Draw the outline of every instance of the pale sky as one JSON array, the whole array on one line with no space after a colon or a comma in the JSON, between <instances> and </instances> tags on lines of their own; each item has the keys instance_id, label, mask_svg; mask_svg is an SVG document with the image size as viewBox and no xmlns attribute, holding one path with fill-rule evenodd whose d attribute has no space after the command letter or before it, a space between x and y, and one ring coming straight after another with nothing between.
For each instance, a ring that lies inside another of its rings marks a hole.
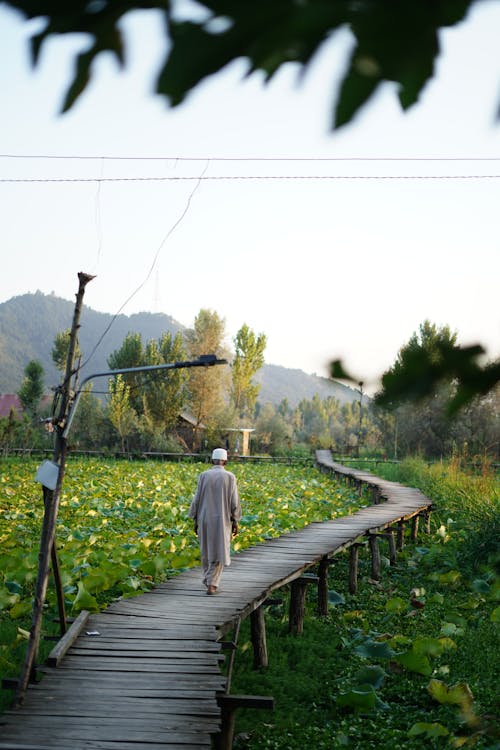
<instances>
[{"instance_id":1,"label":"pale sky","mask_svg":"<svg viewBox=\"0 0 500 750\"><path fill-rule=\"evenodd\" d=\"M491 357L500 354L499 253L500 127L495 118L500 103L499 2L491 0L477 9L463 25L444 32L437 76L426 88L419 104L406 114L400 110L393 86L388 85L351 125L334 134L329 130L336 78L340 75L350 43L349 32L338 33L323 50L302 82L291 64L266 87L258 74L245 79L246 64L240 61L203 85L174 111L151 93L162 47L156 12L134 13L126 23L130 55L125 73L108 57L97 64L93 82L68 115L57 114L69 79L70 51L85 45L84 38L60 39L49 43L35 72L29 68L26 41L28 27L14 11L0 7L0 45L4 63L0 72L0 179L51 178L91 179L87 182L0 182L1 249L0 302L36 289L74 300L78 270L98 275L86 290L85 303L96 310L115 313L142 283L142 287L121 311L127 314L142 311L165 312L189 327L201 308L215 309L226 321L229 343L244 322L269 338L265 361L327 376L327 362L341 356L348 369L373 387L378 376L393 363L398 351L425 319L457 330L461 344L482 342ZM326 179L221 180L196 182L178 180L97 182L112 177L203 177L218 176L321 176ZM91 157L96 159L9 158L5 155ZM444 179L469 175L494 175L498 178ZM405 179L373 179L397 175Z\"/></svg>"}]
</instances>

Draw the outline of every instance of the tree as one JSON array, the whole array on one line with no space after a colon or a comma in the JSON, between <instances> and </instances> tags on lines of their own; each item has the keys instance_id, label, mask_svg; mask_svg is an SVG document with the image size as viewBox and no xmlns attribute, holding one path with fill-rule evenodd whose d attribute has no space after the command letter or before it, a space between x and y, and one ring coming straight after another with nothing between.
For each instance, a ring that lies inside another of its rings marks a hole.
<instances>
[{"instance_id":1,"label":"tree","mask_svg":"<svg viewBox=\"0 0 500 750\"><path fill-rule=\"evenodd\" d=\"M127 448L127 439L136 426L137 422L136 414L131 405L130 398L130 388L125 381L122 375L117 375L115 379L110 382L109 387L110 397L108 405L108 412L109 418L113 426L116 430L121 440L121 449L124 453Z\"/></svg>"},{"instance_id":2,"label":"tree","mask_svg":"<svg viewBox=\"0 0 500 750\"><path fill-rule=\"evenodd\" d=\"M27 18L44 17L46 23L41 31L32 33L31 41L33 62L37 63L46 40L55 34L86 33L91 39L90 47L78 55L74 75L63 103L63 111L68 110L84 90L91 79L93 61L102 53L112 53L121 66L125 64L126 52L121 26L123 16L137 9L154 9L163 16L161 21L167 37L165 41L165 62L156 82L156 92L168 98L173 106L180 103L192 89L236 59L245 58L249 63L249 72L262 71L267 81L285 64L291 62L305 71L320 48L333 37L335 31L346 27L351 30L354 42L339 88L333 123L336 128L349 122L363 104L369 100L384 81L396 82L401 107L406 110L416 102L424 86L433 77L435 62L440 52L439 30L460 23L479 0L444 0L395 2L391 0L345 0L337 2L330 0L253 0L199 0L196 15L188 21L176 15L177 3L172 0L124 0L119 3L90 3L83 0L61 4L59 0L7 0L7 4L21 11Z\"/></svg>"},{"instance_id":3,"label":"tree","mask_svg":"<svg viewBox=\"0 0 500 750\"><path fill-rule=\"evenodd\" d=\"M466 444L474 453L495 455L498 450L498 389L492 389L487 397L474 397L468 392L465 398L463 381L447 368L450 352L458 351L456 332L452 332L448 326L438 327L426 319L400 350L394 364L382 377L382 389L375 398L378 408L378 421L385 438L385 445L396 454L420 453L430 458L449 454L456 449L462 450ZM384 410L388 410L392 417L384 416ZM407 403L407 394L412 395L412 401Z\"/></svg>"},{"instance_id":4,"label":"tree","mask_svg":"<svg viewBox=\"0 0 500 750\"><path fill-rule=\"evenodd\" d=\"M33 422L39 414L40 401L43 394L44 386L43 378L44 376L44 369L40 362L36 360L31 360L24 370L25 378L18 393L18 395L24 410Z\"/></svg>"},{"instance_id":5,"label":"tree","mask_svg":"<svg viewBox=\"0 0 500 750\"><path fill-rule=\"evenodd\" d=\"M267 453L276 454L284 452L291 447L292 435L292 429L291 425L287 423L282 415L277 412L272 404L266 403L262 408L256 423L256 431L254 437L258 444L260 449Z\"/></svg>"},{"instance_id":6,"label":"tree","mask_svg":"<svg viewBox=\"0 0 500 750\"><path fill-rule=\"evenodd\" d=\"M244 323L234 338L235 354L232 364L232 376L231 397L237 414L241 420L248 419L253 419L258 394L261 386L253 382L253 377L264 364L264 353L267 341L265 334L257 335Z\"/></svg>"},{"instance_id":7,"label":"tree","mask_svg":"<svg viewBox=\"0 0 500 750\"><path fill-rule=\"evenodd\" d=\"M119 349L112 352L108 358L108 365L111 370L115 370L142 366L144 363L144 357L142 337L139 333L128 333ZM142 389L143 373L132 373L124 375L125 381L129 387L131 393L129 393L131 404L137 413L141 414L143 410L143 398Z\"/></svg>"},{"instance_id":8,"label":"tree","mask_svg":"<svg viewBox=\"0 0 500 750\"><path fill-rule=\"evenodd\" d=\"M71 329L69 328L64 331L56 334L53 347L51 354L53 362L59 371L65 374L66 366L71 334ZM81 352L78 343L77 343L75 351L75 362L81 356Z\"/></svg>"},{"instance_id":9,"label":"tree","mask_svg":"<svg viewBox=\"0 0 500 750\"><path fill-rule=\"evenodd\" d=\"M223 410L225 397L228 389L228 373L226 368L220 367L212 368L192 368L189 372L188 380L189 400L189 405L196 422L195 432L199 432L199 426L203 423L209 423L215 420L218 413ZM201 309L195 320L193 328L186 332L186 345L189 358L195 359L204 354L213 354L221 358L227 358L227 352L224 346L225 322L214 310Z\"/></svg>"},{"instance_id":10,"label":"tree","mask_svg":"<svg viewBox=\"0 0 500 750\"><path fill-rule=\"evenodd\" d=\"M71 446L86 450L101 450L112 443L112 426L103 409L103 403L97 396L92 393L92 386L88 383L84 388L72 424L69 438L71 443Z\"/></svg>"},{"instance_id":11,"label":"tree","mask_svg":"<svg viewBox=\"0 0 500 750\"><path fill-rule=\"evenodd\" d=\"M187 378L187 371L182 368L149 375L144 385L143 410L150 420L152 425L164 432L174 427L187 398L185 385ZM151 341L146 345L144 356L144 363L148 365L167 364L185 360L185 350L182 336L179 332L174 336L170 333L165 333L159 342Z\"/></svg>"}]
</instances>

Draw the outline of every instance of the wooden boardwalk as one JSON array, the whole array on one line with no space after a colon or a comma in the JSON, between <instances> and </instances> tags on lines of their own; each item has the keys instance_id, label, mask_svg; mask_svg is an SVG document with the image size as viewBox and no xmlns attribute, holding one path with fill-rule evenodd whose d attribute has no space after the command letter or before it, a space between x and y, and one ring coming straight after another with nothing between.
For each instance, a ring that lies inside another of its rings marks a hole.
<instances>
[{"instance_id":1,"label":"wooden boardwalk","mask_svg":"<svg viewBox=\"0 0 500 750\"><path fill-rule=\"evenodd\" d=\"M201 586L200 568L187 571L140 596L115 603L102 613L80 618L80 632L61 660L56 654L45 667L42 681L29 687L22 707L0 715L0 750L52 750L56 748L104 750L181 750L211 747L211 736L220 731L221 717L218 695L226 693L228 686L226 676L221 672L222 640L244 618L263 604L272 591L292 581L298 581L303 574L326 558L353 544L361 535L372 534L427 512L432 502L419 491L379 479L370 474L334 464L328 451L317 451L317 467L357 484L366 483L373 489L373 504L348 517L312 524L303 529L266 542L234 555L231 566L224 571L220 593L208 598Z\"/></svg>"}]
</instances>

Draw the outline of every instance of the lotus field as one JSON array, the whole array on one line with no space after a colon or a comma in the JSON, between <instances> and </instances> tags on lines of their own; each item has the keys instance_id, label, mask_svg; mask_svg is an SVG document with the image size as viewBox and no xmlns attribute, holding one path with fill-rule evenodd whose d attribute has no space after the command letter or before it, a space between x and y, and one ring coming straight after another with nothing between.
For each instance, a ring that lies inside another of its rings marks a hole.
<instances>
[{"instance_id":1,"label":"lotus field","mask_svg":"<svg viewBox=\"0 0 500 750\"><path fill-rule=\"evenodd\" d=\"M65 595L69 612L73 615L83 609L97 610L116 598L136 595L151 588L153 584L199 563L198 544L188 512L199 473L208 466L201 464L110 461L71 458L68 462L61 499L56 538ZM352 513L364 503L353 490L336 484L312 468L277 465L234 464L230 467L237 476L243 510L240 532L233 542L234 552L310 523ZM0 465L0 614L12 620L23 618L31 611L34 582L36 578L43 505L41 486L34 479L39 462L31 459L3 459ZM49 607L55 607L55 591L50 585L47 599Z\"/></svg>"}]
</instances>

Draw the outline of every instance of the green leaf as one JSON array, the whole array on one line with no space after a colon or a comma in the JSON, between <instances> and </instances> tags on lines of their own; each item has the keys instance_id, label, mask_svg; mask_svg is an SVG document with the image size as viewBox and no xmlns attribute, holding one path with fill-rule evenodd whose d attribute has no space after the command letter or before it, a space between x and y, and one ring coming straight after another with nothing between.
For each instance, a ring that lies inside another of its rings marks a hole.
<instances>
[{"instance_id":1,"label":"green leaf","mask_svg":"<svg viewBox=\"0 0 500 750\"><path fill-rule=\"evenodd\" d=\"M432 723L418 722L413 725L408 732L409 737L424 735L429 738L446 736L450 733L443 725L437 722Z\"/></svg>"},{"instance_id":2,"label":"green leaf","mask_svg":"<svg viewBox=\"0 0 500 750\"><path fill-rule=\"evenodd\" d=\"M490 584L483 579L477 579L473 581L472 586L473 590L479 593L489 594L490 590Z\"/></svg>"},{"instance_id":3,"label":"green leaf","mask_svg":"<svg viewBox=\"0 0 500 750\"><path fill-rule=\"evenodd\" d=\"M395 657L395 661L409 670L413 672L427 676L432 673L432 667L427 656L416 652L413 649L403 654L400 654Z\"/></svg>"},{"instance_id":4,"label":"green leaf","mask_svg":"<svg viewBox=\"0 0 500 750\"><path fill-rule=\"evenodd\" d=\"M436 592L428 599L429 603L443 604L445 599L444 595L438 592Z\"/></svg>"},{"instance_id":5,"label":"green leaf","mask_svg":"<svg viewBox=\"0 0 500 750\"><path fill-rule=\"evenodd\" d=\"M32 611L33 607L33 603L31 599L25 599L18 602L9 610L9 614L12 619L17 619L23 617L27 615Z\"/></svg>"},{"instance_id":6,"label":"green leaf","mask_svg":"<svg viewBox=\"0 0 500 750\"><path fill-rule=\"evenodd\" d=\"M496 623L500 622L500 606L497 606L492 612L489 618L491 622Z\"/></svg>"},{"instance_id":7,"label":"green leaf","mask_svg":"<svg viewBox=\"0 0 500 750\"><path fill-rule=\"evenodd\" d=\"M408 610L408 602L400 597L393 597L386 602L385 607L388 612L393 613L400 613Z\"/></svg>"},{"instance_id":8,"label":"green leaf","mask_svg":"<svg viewBox=\"0 0 500 750\"><path fill-rule=\"evenodd\" d=\"M359 379L348 373L345 369L341 360L336 360L330 363L330 377L334 379L343 380L354 381L358 382Z\"/></svg>"},{"instance_id":9,"label":"green leaf","mask_svg":"<svg viewBox=\"0 0 500 750\"><path fill-rule=\"evenodd\" d=\"M435 658L439 657L447 647L451 639L447 638L434 638L422 636L416 638L413 644L413 650L418 654Z\"/></svg>"},{"instance_id":10,"label":"green leaf","mask_svg":"<svg viewBox=\"0 0 500 750\"><path fill-rule=\"evenodd\" d=\"M13 606L19 599L19 594L11 594L8 590L4 588L0 588L0 610L9 608Z\"/></svg>"},{"instance_id":11,"label":"green leaf","mask_svg":"<svg viewBox=\"0 0 500 750\"><path fill-rule=\"evenodd\" d=\"M15 581L7 581L6 580L5 585L9 592L13 594L21 594L22 592L22 586L18 583Z\"/></svg>"},{"instance_id":12,"label":"green leaf","mask_svg":"<svg viewBox=\"0 0 500 750\"><path fill-rule=\"evenodd\" d=\"M337 706L351 708L356 711L365 712L370 712L375 708L377 701L377 696L372 685L366 685L339 694L336 699Z\"/></svg>"},{"instance_id":13,"label":"green leaf","mask_svg":"<svg viewBox=\"0 0 500 750\"><path fill-rule=\"evenodd\" d=\"M395 653L388 645L386 642L375 641L371 639L367 639L364 643L357 647L354 650L357 655L365 658L387 660L394 657Z\"/></svg>"},{"instance_id":14,"label":"green leaf","mask_svg":"<svg viewBox=\"0 0 500 750\"><path fill-rule=\"evenodd\" d=\"M450 687L440 680L432 679L427 687L428 691L433 699L442 704L456 705L460 707L464 713L471 710L473 702L473 696L468 684L464 682L458 683Z\"/></svg>"},{"instance_id":15,"label":"green leaf","mask_svg":"<svg viewBox=\"0 0 500 750\"><path fill-rule=\"evenodd\" d=\"M441 627L440 634L443 636L460 636L464 634L464 629L456 624L448 622L444 622Z\"/></svg>"},{"instance_id":16,"label":"green leaf","mask_svg":"<svg viewBox=\"0 0 500 750\"><path fill-rule=\"evenodd\" d=\"M374 665L364 667L356 672L354 676L354 679L357 685L372 685L374 689L378 689L383 683L387 674L381 666Z\"/></svg>"},{"instance_id":17,"label":"green leaf","mask_svg":"<svg viewBox=\"0 0 500 750\"><path fill-rule=\"evenodd\" d=\"M449 585L453 585L458 582L461 577L460 572L455 570L451 570L446 573L440 574L438 579L441 584Z\"/></svg>"},{"instance_id":18,"label":"green leaf","mask_svg":"<svg viewBox=\"0 0 500 750\"><path fill-rule=\"evenodd\" d=\"M98 611L99 609L96 599L87 591L82 580L78 584L78 592L76 597L73 602L72 609L75 613L83 610Z\"/></svg>"},{"instance_id":19,"label":"green leaf","mask_svg":"<svg viewBox=\"0 0 500 750\"><path fill-rule=\"evenodd\" d=\"M343 596L339 593L333 590L331 590L328 594L328 601L330 605L334 606L340 604L344 604L345 600Z\"/></svg>"},{"instance_id":20,"label":"green leaf","mask_svg":"<svg viewBox=\"0 0 500 750\"><path fill-rule=\"evenodd\" d=\"M351 61L350 68L341 85L340 90L339 97L336 105L334 119L334 127L338 128L348 123L358 111L370 98L375 92L382 80L378 73L374 70L373 74L363 72L362 58L354 55Z\"/></svg>"}]
</instances>

